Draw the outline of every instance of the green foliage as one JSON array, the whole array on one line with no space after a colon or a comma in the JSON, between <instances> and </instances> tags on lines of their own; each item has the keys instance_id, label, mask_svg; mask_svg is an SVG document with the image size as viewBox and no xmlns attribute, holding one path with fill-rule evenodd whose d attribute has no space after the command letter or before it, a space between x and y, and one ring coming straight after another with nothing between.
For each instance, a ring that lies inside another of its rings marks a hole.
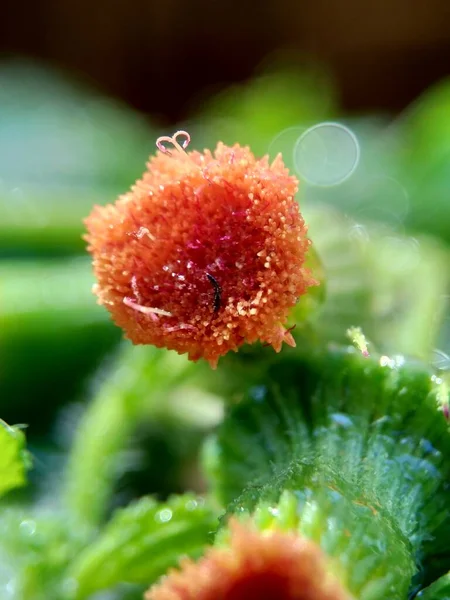
<instances>
[{"instance_id":1,"label":"green foliage","mask_svg":"<svg viewBox=\"0 0 450 600\"><path fill-rule=\"evenodd\" d=\"M47 600L51 598L57 600L70 598L73 590L68 580L64 578L65 569L83 546L88 538L86 529L74 526L64 513L57 509L34 510L17 508L2 509L0 521L0 556L2 567L0 574L0 594L2 598L26 600Z\"/></svg>"},{"instance_id":2,"label":"green foliage","mask_svg":"<svg viewBox=\"0 0 450 600\"><path fill-rule=\"evenodd\" d=\"M80 390L80 382L95 366L100 356L110 349L120 338L120 331L113 327L108 314L97 305L91 291L93 280L89 261L84 258L71 258L62 260L41 261L21 260L5 260L0 262L1 301L0 316L0 350L1 358L0 381L0 406L2 415L9 421L18 421L25 414L28 423L39 419L41 423L48 421L48 411L66 401L68 395Z\"/></svg>"},{"instance_id":3,"label":"green foliage","mask_svg":"<svg viewBox=\"0 0 450 600\"><path fill-rule=\"evenodd\" d=\"M254 516L259 526L294 529L319 543L339 566L339 575L359 600L404 599L426 586L417 596L426 600L449 599L450 531L448 492L450 446L448 428L439 407L446 406L448 390L428 368L396 356L399 352L428 359L440 331L443 345L450 343L450 330L443 329L443 299L449 295L448 248L427 235L449 242L448 212L449 88L445 81L386 131L387 120L368 118L346 121L358 137L362 161L353 176L338 186L320 187L301 182L299 198L316 254L310 258L323 283L293 311L297 347L277 354L255 345L223 360L215 374L172 353L124 344L95 380L93 398L76 427L70 451L62 473L52 474L50 491L21 507L8 496L0 512L0 598L15 600L69 600L99 597L134 600L183 555L199 556L219 525L218 509L209 496L180 495L161 502L147 496L159 482L158 470L167 468L179 489L201 488L194 447L221 417L221 400L243 401L232 409L205 453L212 495L227 515ZM153 151L156 134L142 117L43 70L16 64L0 69L0 254L10 257L0 263L0 396L3 416L31 422L35 438L37 421L49 436L56 407L80 394L87 375L120 338L106 311L94 304L89 262L75 255L83 249L82 222L94 203L111 202L140 175L148 154ZM189 128L193 147L214 147L218 141L249 144L256 155L283 153L287 166L301 177L294 156L295 143L308 126L337 116L336 93L324 72L288 70L266 73L207 102ZM0 495L23 484L29 463L21 428L0 425ZM117 490L122 475L134 469L144 445L153 463L141 481L144 497L110 516L111 508L128 500L131 490ZM336 349L351 326L361 327L376 358L365 361L354 349ZM166 463L136 433L150 426L167 440L169 459ZM375 352L395 353L390 359Z\"/></svg>"},{"instance_id":4,"label":"green foliage","mask_svg":"<svg viewBox=\"0 0 450 600\"><path fill-rule=\"evenodd\" d=\"M446 574L440 578L434 583L430 586L424 590L418 593L417 598L421 600L448 600L450 597L450 574Z\"/></svg>"},{"instance_id":5,"label":"green foliage","mask_svg":"<svg viewBox=\"0 0 450 600\"><path fill-rule=\"evenodd\" d=\"M124 509L119 510L97 539L80 554L70 570L69 578L77 582L77 598L87 598L91 593L116 585L120 582L150 584L170 567L175 565L181 556L199 556L217 527L217 511L202 499L190 494L170 498L166 503L158 503L151 499L144 498Z\"/></svg>"},{"instance_id":6,"label":"green foliage","mask_svg":"<svg viewBox=\"0 0 450 600\"><path fill-rule=\"evenodd\" d=\"M294 168L293 149L295 141L307 127L314 123L328 118L336 112L336 96L327 73L317 68L302 71L284 66L280 69L273 68L243 85L237 85L214 97L203 106L198 123L194 120L190 127L192 133L194 148L215 147L218 140L230 145L237 143L250 145L254 153L261 156L268 153L272 159L281 151L289 169Z\"/></svg>"},{"instance_id":7,"label":"green foliage","mask_svg":"<svg viewBox=\"0 0 450 600\"><path fill-rule=\"evenodd\" d=\"M126 342L121 348L116 359L103 375L94 398L78 427L66 471L66 486L64 492L67 504L75 519L96 527L103 521L108 510L114 487L120 472L127 468L126 452L128 440L140 423L162 421L172 415L170 398L176 394L177 382L185 381L194 366L183 357L151 347L134 347Z\"/></svg>"},{"instance_id":8,"label":"green foliage","mask_svg":"<svg viewBox=\"0 0 450 600\"><path fill-rule=\"evenodd\" d=\"M450 210L448 200L448 191L450 184L450 176L448 166L448 159L450 151L450 81L446 79L430 88L408 111L403 122L398 127L405 140L404 149L400 156L402 163L402 177L407 181L410 194L411 209L406 216L406 222L409 227L417 231L427 231L450 242L450 233L448 225L450 218Z\"/></svg>"},{"instance_id":9,"label":"green foliage","mask_svg":"<svg viewBox=\"0 0 450 600\"><path fill-rule=\"evenodd\" d=\"M145 119L116 102L100 97L84 86L35 65L12 60L0 67L0 250L49 254L64 254L82 250L82 220L88 213L93 203L112 201L140 175L148 155L154 146L154 133Z\"/></svg>"},{"instance_id":10,"label":"green foliage","mask_svg":"<svg viewBox=\"0 0 450 600\"><path fill-rule=\"evenodd\" d=\"M347 575L350 587L360 598L370 598L373 590L363 592L363 588L374 578L381 587L374 597L381 597L381 589L392 598L404 598L415 570L423 567L422 577L429 582L450 560L448 544L450 528L447 482L450 472L450 438L446 421L436 402L436 388L431 372L419 364L404 363L403 357L366 359L352 351L343 349L326 352L312 352L306 358L281 361L268 370L260 382L249 389L247 399L232 409L220 428L215 442L210 442L206 458L211 484L217 497L228 506L228 514L254 512L261 503L277 504L284 489L295 492L300 519L299 530L322 545L325 551L338 559ZM390 548L389 553L377 554L369 559L374 547ZM368 561L375 571L370 575L365 571Z\"/></svg>"},{"instance_id":11,"label":"green foliage","mask_svg":"<svg viewBox=\"0 0 450 600\"><path fill-rule=\"evenodd\" d=\"M22 486L26 483L26 472L31 463L29 455L25 447L25 436L20 427L10 427L4 421L0 420L0 496L2 496L12 489Z\"/></svg>"},{"instance_id":12,"label":"green foliage","mask_svg":"<svg viewBox=\"0 0 450 600\"><path fill-rule=\"evenodd\" d=\"M325 285L325 301L320 309L313 314L314 328L325 341L344 342L347 328L357 325L362 327L369 340L381 351L402 353L428 358L442 322L443 311L442 298L449 288L450 278L447 267L450 254L445 247L428 239L411 240L390 230L368 225L362 230L355 230L353 222L325 205L307 208L305 212L311 238L323 265Z\"/></svg>"}]
</instances>

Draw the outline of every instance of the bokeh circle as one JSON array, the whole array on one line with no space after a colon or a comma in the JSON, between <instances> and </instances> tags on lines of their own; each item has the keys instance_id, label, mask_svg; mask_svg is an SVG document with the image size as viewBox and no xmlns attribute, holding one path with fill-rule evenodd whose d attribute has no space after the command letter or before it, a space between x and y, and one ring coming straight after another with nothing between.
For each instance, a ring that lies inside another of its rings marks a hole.
<instances>
[{"instance_id":1,"label":"bokeh circle","mask_svg":"<svg viewBox=\"0 0 450 600\"><path fill-rule=\"evenodd\" d=\"M358 141L354 133L347 127L341 124L332 122L325 122L314 126L306 130L298 139L295 145L294 152L295 169L300 178L311 185L327 187L340 184L350 177L358 165L360 156L360 149Z\"/></svg>"}]
</instances>

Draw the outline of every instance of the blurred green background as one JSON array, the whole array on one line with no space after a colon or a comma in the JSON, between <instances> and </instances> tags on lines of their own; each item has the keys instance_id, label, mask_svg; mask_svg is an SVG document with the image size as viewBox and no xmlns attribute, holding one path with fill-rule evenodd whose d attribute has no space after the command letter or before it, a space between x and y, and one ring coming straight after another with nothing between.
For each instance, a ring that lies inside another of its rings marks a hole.
<instances>
[{"instance_id":1,"label":"blurred green background","mask_svg":"<svg viewBox=\"0 0 450 600\"><path fill-rule=\"evenodd\" d=\"M90 293L93 280L85 248L82 221L95 203L111 202L140 176L157 137L183 127L191 133L192 148L214 147L217 142L249 144L256 155L283 153L286 164L300 179L299 202L310 225L310 234L323 261L330 299L317 325L327 340L343 341L346 327L359 324L381 348L429 358L440 372L450 369L450 293L449 288L450 200L450 86L443 57L450 43L440 24L444 3L435 2L424 14L418 2L408 4L408 18L373 7L364 10L351 1L336 8L288 2L258 4L258 11L235 4L197 2L190 7L175 3L121 3L90 6L72 3L37 2L30 6L25 23L17 6L6 9L10 25L2 39L0 67L0 417L10 423L26 423L29 446L35 457L30 486L23 496L37 494L58 478L81 413L108 374L122 335ZM132 435L115 502L121 504L144 493L155 492L162 496L189 487L202 490L194 462L203 432L220 418L220 409L194 427L162 419L160 423L143 423ZM158 467L150 467L150 456L159 456Z\"/></svg>"}]
</instances>

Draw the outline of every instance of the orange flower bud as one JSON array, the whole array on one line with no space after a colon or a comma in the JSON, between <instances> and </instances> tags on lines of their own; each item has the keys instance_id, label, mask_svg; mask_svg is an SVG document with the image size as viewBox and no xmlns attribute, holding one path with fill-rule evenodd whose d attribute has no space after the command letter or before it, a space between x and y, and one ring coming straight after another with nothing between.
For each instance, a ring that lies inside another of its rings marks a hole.
<instances>
[{"instance_id":1,"label":"orange flower bud","mask_svg":"<svg viewBox=\"0 0 450 600\"><path fill-rule=\"evenodd\" d=\"M190 137L184 132L178 132L171 138L158 138L159 151L148 163L148 169L127 194L120 197L114 205L96 206L86 220L88 248L93 256L94 271L98 281L95 290L99 302L110 311L115 322L135 344L151 344L185 353L194 361L204 357L215 368L219 357L247 342L263 341L280 351L283 341L295 346L292 335L284 328L289 310L315 281L304 267L305 256L310 243L306 236L307 229L294 199L297 187L297 180L288 174L279 155L271 165L266 157L257 161L248 148L237 145L229 147L219 143L214 153L184 152ZM170 150L163 142L172 144Z\"/></svg>"},{"instance_id":2,"label":"orange flower bud","mask_svg":"<svg viewBox=\"0 0 450 600\"><path fill-rule=\"evenodd\" d=\"M350 600L350 596L331 572L326 557L316 544L294 533L286 533L270 530L262 532L232 520L230 546L225 549L212 547L206 552L205 556L196 563L188 559L181 560L181 571L173 570L157 584L150 589L145 596L145 600L240 600L263 599L292 600Z\"/></svg>"}]
</instances>

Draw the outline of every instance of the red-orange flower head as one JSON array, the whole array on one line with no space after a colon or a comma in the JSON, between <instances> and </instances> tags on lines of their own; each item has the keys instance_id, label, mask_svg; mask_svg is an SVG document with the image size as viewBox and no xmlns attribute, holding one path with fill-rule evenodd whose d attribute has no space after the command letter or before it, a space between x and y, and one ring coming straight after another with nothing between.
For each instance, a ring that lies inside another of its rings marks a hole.
<instances>
[{"instance_id":1,"label":"red-orange flower head","mask_svg":"<svg viewBox=\"0 0 450 600\"><path fill-rule=\"evenodd\" d=\"M173 570L157 584L150 589L145 596L145 600L351 600L351 596L331 572L327 558L315 543L296 534L271 531L261 532L232 521L230 547L225 549L211 547L197 563L187 559L182 560L180 571Z\"/></svg>"},{"instance_id":2,"label":"red-orange flower head","mask_svg":"<svg viewBox=\"0 0 450 600\"><path fill-rule=\"evenodd\" d=\"M86 221L88 242L98 283L94 288L100 302L110 311L115 322L135 344L151 344L189 354L190 360L207 359L214 368L219 357L247 342L252 343L259 339L279 351L283 341L295 346L293 338L284 326L289 310L314 282L303 262L310 243L306 236L307 229L294 199L298 181L288 173L279 155L271 165L266 157L257 161L248 147L218 145L214 153L185 152L190 137L184 132L178 132L171 138L158 138L159 151L148 163L148 169L127 194L120 197L114 205L96 206Z\"/></svg>"}]
</instances>

